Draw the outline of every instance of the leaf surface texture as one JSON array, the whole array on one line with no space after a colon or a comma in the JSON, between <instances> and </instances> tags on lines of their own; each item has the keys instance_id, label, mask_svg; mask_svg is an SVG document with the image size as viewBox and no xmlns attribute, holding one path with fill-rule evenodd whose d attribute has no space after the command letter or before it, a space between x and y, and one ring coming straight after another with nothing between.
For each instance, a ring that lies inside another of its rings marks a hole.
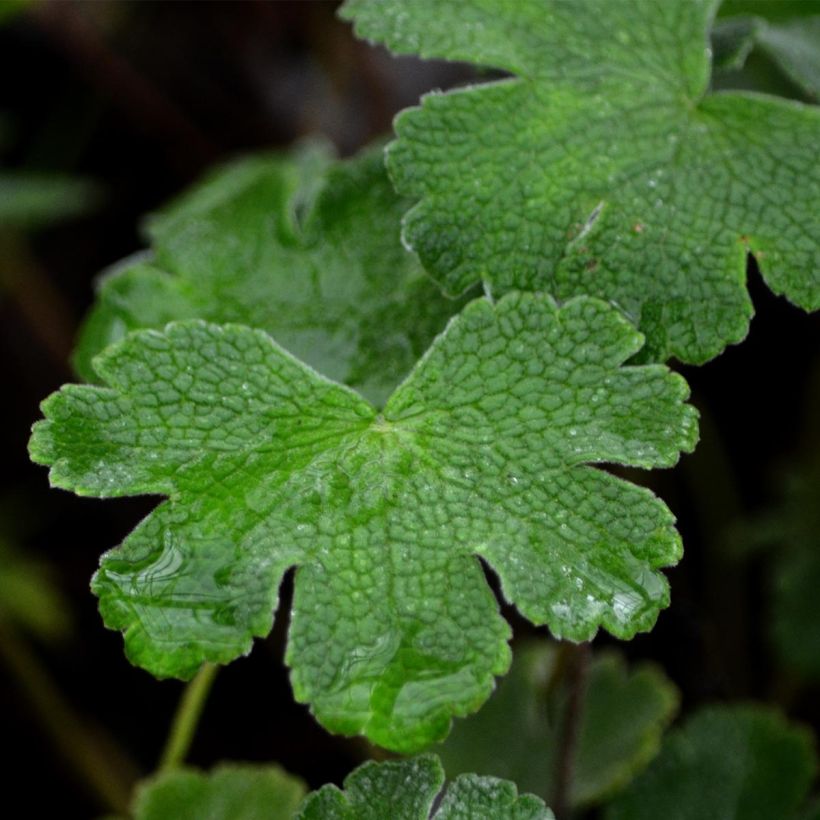
<instances>
[{"instance_id":1,"label":"leaf surface texture","mask_svg":"<svg viewBox=\"0 0 820 820\"><path fill-rule=\"evenodd\" d=\"M593 466L603 462L641 467L670 466L695 444L697 425L684 380L661 365L622 366L640 347L642 338L614 307L594 299L580 297L559 307L544 294L511 294L496 303L479 298L455 318L380 412L352 390L327 380L286 353L261 330L193 321L130 335L94 360L104 387L68 385L45 401L29 447L34 461L51 465L52 484L89 496L159 495L168 497L118 548L106 554L93 583L106 624L124 632L128 657L158 676L190 677L204 660L225 663L250 650L252 638L269 634L283 572L297 565L287 657L294 692L332 732L362 733L385 747L407 752L446 735L451 717L478 709L509 664L508 631L476 556L483 558L499 577L503 594L527 619L571 640L589 640L600 626L622 639L651 628L668 599L668 584L659 569L676 563L682 550L671 512L652 493Z\"/></svg>"},{"instance_id":2,"label":"leaf surface texture","mask_svg":"<svg viewBox=\"0 0 820 820\"><path fill-rule=\"evenodd\" d=\"M713 0L611 2L603 0L347 0L341 15L354 21L359 35L385 44L395 52L469 62L510 73L511 78L424 97L421 106L401 113L396 122L397 139L388 150L388 167L399 191L418 202L405 218L404 237L447 291L457 294L481 279L498 294L512 288L547 291L560 299L586 293L616 302L647 336L646 357L702 363L745 336L752 309L745 282L747 250L753 253L768 287L809 311L820 307L819 168L820 108L752 93L709 93L710 62L707 40L716 4Z\"/></svg>"}]
</instances>

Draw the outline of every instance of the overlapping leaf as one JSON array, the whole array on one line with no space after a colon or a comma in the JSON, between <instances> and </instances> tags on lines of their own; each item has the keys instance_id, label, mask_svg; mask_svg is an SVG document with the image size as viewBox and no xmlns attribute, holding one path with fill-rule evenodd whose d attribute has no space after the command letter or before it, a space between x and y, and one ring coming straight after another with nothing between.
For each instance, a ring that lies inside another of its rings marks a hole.
<instances>
[{"instance_id":1,"label":"overlapping leaf","mask_svg":"<svg viewBox=\"0 0 820 820\"><path fill-rule=\"evenodd\" d=\"M513 780L521 788L541 796L549 803L553 797L569 690L556 667L557 653L554 646L536 643L517 647L511 670L487 704L476 715L456 725L446 742L437 750L449 775L465 772L491 773ZM629 782L658 752L662 734L677 709L678 695L672 683L657 669L646 664L629 671L622 657L609 651L592 658L580 710L577 746L570 766L569 803L576 806L598 802Z\"/></svg>"},{"instance_id":2,"label":"overlapping leaf","mask_svg":"<svg viewBox=\"0 0 820 820\"><path fill-rule=\"evenodd\" d=\"M153 253L125 261L100 282L97 304L85 323L75 355L76 368L86 380L94 381L92 357L130 330L162 326L173 320L199 318L216 322L238 322L266 330L288 350L329 377L350 384L380 404L420 356L451 315L464 304L447 299L424 274L416 257L400 245L400 218L410 203L396 196L384 172L381 148L370 149L352 160L336 162L325 145L312 142L288 158L276 155L252 156L221 169L148 222Z\"/></svg>"},{"instance_id":3,"label":"overlapping leaf","mask_svg":"<svg viewBox=\"0 0 820 820\"><path fill-rule=\"evenodd\" d=\"M330 784L309 795L297 816L298 820L429 820L554 820L553 815L536 796L526 794L519 796L513 783L495 778L464 774L447 787L438 806L433 810L434 803L444 784L444 773L438 760L430 755L408 760L363 764L345 780L343 791Z\"/></svg>"},{"instance_id":4,"label":"overlapping leaf","mask_svg":"<svg viewBox=\"0 0 820 820\"><path fill-rule=\"evenodd\" d=\"M294 691L333 732L362 733L389 749L413 750L446 735L451 716L471 712L484 701L509 663L508 630L475 556L484 557L499 576L504 594L530 620L574 641L590 638L600 625L621 638L650 628L668 599L667 582L657 569L677 562L681 548L670 511L649 492L589 465L608 462L642 467L669 466L694 445L697 421L683 380L660 365L624 367L643 339L615 308L594 299L578 298L559 308L544 294L511 294L497 303L476 299L450 324L380 413L350 389L329 382L285 353L261 330L193 322L130 335L96 359L97 373L108 387L67 386L46 401L30 445L34 461L51 465L51 482L80 494L104 497L149 493L170 496L102 564L93 584L107 625L124 631L129 658L160 676L190 677L204 660L224 663L249 650L252 638L269 632L282 574L297 564L287 659Z\"/></svg>"},{"instance_id":5,"label":"overlapping leaf","mask_svg":"<svg viewBox=\"0 0 820 820\"><path fill-rule=\"evenodd\" d=\"M711 820L789 820L796 817L817 769L817 761L809 731L788 724L776 713L761 707L714 707L701 710L682 727L669 735L659 757L611 806L606 815L607 820Z\"/></svg>"},{"instance_id":6,"label":"overlapping leaf","mask_svg":"<svg viewBox=\"0 0 820 820\"><path fill-rule=\"evenodd\" d=\"M427 268L450 292L457 293L481 278L499 292L512 288L547 290L560 298L589 293L617 302L647 335L647 356L702 363L745 335L752 309L745 285L746 254L751 250L769 287L808 310L820 307L820 165L817 161L820 109L751 93L707 93L710 69L707 39L716 0L614 2L603 0L348 0L342 11L361 35L386 44L396 52L472 62L510 72L513 78L424 98L421 107L404 112L396 121L398 139L388 150L388 167L400 191L418 201L405 219L404 234Z\"/></svg>"},{"instance_id":7,"label":"overlapping leaf","mask_svg":"<svg viewBox=\"0 0 820 820\"><path fill-rule=\"evenodd\" d=\"M807 13L774 22L757 15L765 12L768 6L755 3L739 4L738 10L748 12L745 16L731 17L717 22L712 33L712 42L716 49L714 58L715 66L733 70L742 69L749 55L755 49L768 57L793 84L812 100L820 99L820 4L804 4L805 11L813 10L814 14Z\"/></svg>"}]
</instances>

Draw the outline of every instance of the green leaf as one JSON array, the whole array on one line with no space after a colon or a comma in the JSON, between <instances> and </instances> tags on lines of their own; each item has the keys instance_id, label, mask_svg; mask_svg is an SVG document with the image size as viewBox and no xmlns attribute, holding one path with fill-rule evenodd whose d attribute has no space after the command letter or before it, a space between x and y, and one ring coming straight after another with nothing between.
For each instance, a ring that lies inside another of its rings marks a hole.
<instances>
[{"instance_id":1,"label":"green leaf","mask_svg":"<svg viewBox=\"0 0 820 820\"><path fill-rule=\"evenodd\" d=\"M430 755L408 760L365 763L346 778L343 791L329 784L307 797L295 820L429 820L554 820L553 815L536 796L526 794L519 797L514 783L495 778L464 774L448 786L437 808L433 810L434 803L444 784L444 773L438 760Z\"/></svg>"},{"instance_id":2,"label":"green leaf","mask_svg":"<svg viewBox=\"0 0 820 820\"><path fill-rule=\"evenodd\" d=\"M65 635L70 622L70 613L64 598L55 584L48 567L26 557L0 537L0 623L6 622L23 629L40 638L47 639L59 638Z\"/></svg>"},{"instance_id":3,"label":"green leaf","mask_svg":"<svg viewBox=\"0 0 820 820\"><path fill-rule=\"evenodd\" d=\"M820 108L749 93L707 93L710 70L707 37L716 3L712 0L615 2L605 0L347 0L341 16L355 21L358 33L401 53L468 61L510 72L514 77L424 98L421 107L405 111L396 120L397 141L388 148L388 168L400 192L418 201L404 221L404 238L448 292L457 293L481 279L499 293L511 288L545 290L562 299L588 293L616 302L648 337L644 356L701 363L745 336L752 308L745 283L746 251L752 252L769 287L809 311L820 307L820 165L817 161Z\"/></svg>"},{"instance_id":4,"label":"green leaf","mask_svg":"<svg viewBox=\"0 0 820 820\"><path fill-rule=\"evenodd\" d=\"M0 229L10 228L31 230L44 227L51 223L78 216L98 203L100 193L97 186L86 180L54 174L2 170L0 174Z\"/></svg>"},{"instance_id":5,"label":"green leaf","mask_svg":"<svg viewBox=\"0 0 820 820\"><path fill-rule=\"evenodd\" d=\"M516 647L512 669L480 713L456 725L447 741L437 750L448 774L464 772L491 773L513 780L523 789L539 795L549 802L553 798L563 723L569 694L565 679L559 676L556 647L538 642ZM678 694L673 684L656 668L646 663L629 672L622 657L614 652L605 652L593 657L580 709L578 744L571 768L569 803L575 807L599 801L627 783L656 756L664 730L678 709Z\"/></svg>"},{"instance_id":6,"label":"green leaf","mask_svg":"<svg viewBox=\"0 0 820 820\"><path fill-rule=\"evenodd\" d=\"M450 316L465 303L447 299L424 273L416 257L400 245L400 218L410 203L396 196L384 172L382 148L373 148L351 160L334 162L327 146L311 142L289 158L276 155L252 156L217 171L148 222L153 253L124 261L100 282L97 303L85 323L75 355L76 370L88 381L95 380L92 357L132 329L160 328L172 320L199 318L216 322L238 322L266 330L285 348L330 378L350 384L379 405L406 374Z\"/></svg>"},{"instance_id":7,"label":"green leaf","mask_svg":"<svg viewBox=\"0 0 820 820\"><path fill-rule=\"evenodd\" d=\"M498 574L504 595L530 620L574 641L590 639L600 625L622 639L651 628L668 599L668 584L659 569L677 562L682 550L671 512L651 493L590 465L606 462L644 467L670 466L695 445L697 416L682 378L662 366L623 367L643 339L613 306L583 297L559 307L544 294L511 294L496 303L477 299L453 320L380 413L351 390L330 382L288 355L260 330L194 322L133 334L96 358L97 373L109 387L67 385L42 404L47 420L36 424L29 451L36 462L51 465L51 484L94 497L151 494L170 496L121 545L105 556L93 583L106 624L124 631L129 658L158 676L190 677L204 660L225 663L250 649L253 637L269 633L282 574L297 564L287 660L294 692L332 732L365 734L381 746L411 751L446 735L451 717L477 710L509 665L508 630L475 556L482 556Z\"/></svg>"},{"instance_id":8,"label":"green leaf","mask_svg":"<svg viewBox=\"0 0 820 820\"><path fill-rule=\"evenodd\" d=\"M687 722L684 727L669 734L660 755L640 777L611 806L606 815L607 820L770 820L787 820L793 816L806 796L817 766L810 733L801 727L792 726L775 712L761 707L735 706L703 709Z\"/></svg>"},{"instance_id":9,"label":"green leaf","mask_svg":"<svg viewBox=\"0 0 820 820\"><path fill-rule=\"evenodd\" d=\"M133 811L134 820L292 820L305 793L305 787L301 781L275 765L231 764L220 764L208 774L191 769L176 769L153 777L140 785L136 794Z\"/></svg>"},{"instance_id":10,"label":"green leaf","mask_svg":"<svg viewBox=\"0 0 820 820\"><path fill-rule=\"evenodd\" d=\"M730 18L717 22L712 33L715 67L735 71L742 69L750 53L756 48L772 60L787 78L812 99L820 98L820 14L789 19L779 23L771 23L760 17L754 16Z\"/></svg>"}]
</instances>

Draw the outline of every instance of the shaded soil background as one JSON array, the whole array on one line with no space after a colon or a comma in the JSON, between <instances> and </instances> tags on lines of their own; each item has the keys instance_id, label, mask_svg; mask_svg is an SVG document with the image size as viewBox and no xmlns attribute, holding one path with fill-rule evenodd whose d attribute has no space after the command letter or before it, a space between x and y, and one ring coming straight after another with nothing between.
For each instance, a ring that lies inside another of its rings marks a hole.
<instances>
[{"instance_id":1,"label":"shaded soil background","mask_svg":"<svg viewBox=\"0 0 820 820\"><path fill-rule=\"evenodd\" d=\"M335 2L45 2L0 27L0 107L15 129L4 165L75 173L100 182L102 204L84 217L26 236L14 256L1 259L0 336L4 390L0 477L0 532L24 551L49 563L72 608L72 635L57 646L32 646L77 712L112 735L143 774L154 767L182 687L177 681L157 682L124 659L120 635L104 630L87 584L101 553L120 541L152 504L150 500L94 501L48 489L46 471L29 463L25 445L41 399L72 377L68 362L73 336L93 297L92 279L107 266L144 246L137 231L142 216L187 186L212 164L249 150L287 146L303 135L322 132L346 155L390 128L392 116L428 89L463 83L475 75L466 67L399 59L355 41L346 25L334 19ZM682 690L684 708L714 700L752 698L778 702L798 719L820 726L820 700L810 687L795 688L776 661L766 633L769 556L737 557L737 533L778 497L779 475L817 442L817 407L809 398L820 391L820 316L807 316L770 293L751 266L748 277L757 312L748 340L702 368L682 368L704 417L699 450L674 470L646 478L678 515L687 553L671 575L673 601L653 632L623 647L631 656L655 658ZM329 736L293 700L282 661L287 619L279 618L272 637L219 674L190 756L191 762L205 767L220 759L275 760L314 786L341 778L368 753L363 742ZM7 805L25 805L30 816L93 816L101 810L40 728L18 679L0 672L0 734L14 757L4 767ZM508 611L519 637L536 631Z\"/></svg>"}]
</instances>

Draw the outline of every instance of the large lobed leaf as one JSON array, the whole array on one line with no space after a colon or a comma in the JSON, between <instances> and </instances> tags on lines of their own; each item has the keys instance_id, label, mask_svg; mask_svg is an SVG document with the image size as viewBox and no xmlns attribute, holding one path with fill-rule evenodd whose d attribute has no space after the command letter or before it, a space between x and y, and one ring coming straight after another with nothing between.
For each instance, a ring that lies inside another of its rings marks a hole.
<instances>
[{"instance_id":1,"label":"large lobed leaf","mask_svg":"<svg viewBox=\"0 0 820 820\"><path fill-rule=\"evenodd\" d=\"M83 326L74 361L83 378L94 382L93 356L135 328L160 328L172 320L195 318L216 322L237 322L266 330L286 349L328 377L352 385L377 404L383 401L463 303L447 299L424 273L415 255L401 247L400 219L410 202L396 195L385 174L381 147L370 149L349 160L335 162L327 145L310 142L288 156L262 155L247 157L220 169L148 221L151 253L124 261L100 281L97 303Z\"/></svg>"},{"instance_id":2,"label":"large lobed leaf","mask_svg":"<svg viewBox=\"0 0 820 820\"><path fill-rule=\"evenodd\" d=\"M129 658L158 676L190 677L204 660L224 663L249 650L253 637L269 633L282 574L297 565L287 658L294 692L331 731L364 734L383 746L407 752L446 735L451 717L478 709L509 664L508 630L475 556L483 557L499 576L503 593L528 619L572 640L589 640L600 626L621 638L652 627L669 594L661 568L677 562L681 549L672 514L653 494L590 465L606 462L644 467L672 465L696 440L696 416L684 380L661 365L624 367L643 339L614 307L581 297L559 307L544 294L511 294L496 303L477 299L455 318L379 413L352 390L328 381L287 354L260 330L192 321L131 335L96 358L96 371L107 387L68 385L42 404L47 420L36 424L30 447L33 460L51 466L51 483L86 496L161 495L169 496L120 546L105 556L93 583L106 624L124 632Z\"/></svg>"},{"instance_id":3,"label":"large lobed leaf","mask_svg":"<svg viewBox=\"0 0 820 820\"><path fill-rule=\"evenodd\" d=\"M752 308L745 284L746 251L752 252L769 287L810 311L820 307L820 220L819 108L751 93L707 93L710 65L707 38L717 0L412 0L346 0L341 16L354 20L358 33L400 52L472 62L510 72L514 77L424 98L421 107L403 112L396 121L397 141L388 148L388 167L400 192L418 201L405 220L404 235L426 267L450 293L458 293L481 279L499 293L513 288L549 291L561 299L588 293L617 302L647 336L646 356L700 363L745 336Z\"/></svg>"},{"instance_id":4,"label":"large lobed leaf","mask_svg":"<svg viewBox=\"0 0 820 820\"><path fill-rule=\"evenodd\" d=\"M365 763L345 779L344 791L328 784L307 797L296 820L426 820L543 820L554 820L553 815L536 796L528 794L519 796L514 783L492 777L481 777L470 774L461 776L449 785L435 808L436 800L444 784L444 773L437 759L428 755L409 760Z\"/></svg>"}]
</instances>

